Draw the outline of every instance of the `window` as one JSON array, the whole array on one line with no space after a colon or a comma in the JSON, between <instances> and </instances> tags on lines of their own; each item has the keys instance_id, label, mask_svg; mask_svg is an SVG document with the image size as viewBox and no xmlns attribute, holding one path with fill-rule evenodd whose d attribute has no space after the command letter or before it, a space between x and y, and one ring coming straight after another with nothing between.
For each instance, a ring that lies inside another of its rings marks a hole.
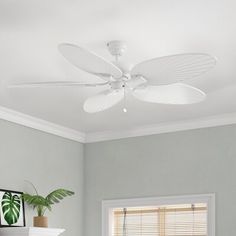
<instances>
[{"instance_id":1,"label":"window","mask_svg":"<svg viewBox=\"0 0 236 236\"><path fill-rule=\"evenodd\" d=\"M113 200L103 201L103 232L102 236L214 236L214 197L213 193L208 195L202 195L174 197L149 198L143 199Z\"/></svg>"}]
</instances>

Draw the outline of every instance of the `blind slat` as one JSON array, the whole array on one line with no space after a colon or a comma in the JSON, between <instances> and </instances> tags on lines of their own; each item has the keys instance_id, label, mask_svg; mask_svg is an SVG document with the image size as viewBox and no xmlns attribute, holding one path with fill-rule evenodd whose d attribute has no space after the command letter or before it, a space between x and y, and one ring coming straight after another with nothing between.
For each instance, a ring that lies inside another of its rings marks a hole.
<instances>
[{"instance_id":1,"label":"blind slat","mask_svg":"<svg viewBox=\"0 0 236 236\"><path fill-rule=\"evenodd\" d=\"M154 207L144 207L126 208L126 221L125 225L126 231L126 236L207 236L207 207L206 203L196 203L194 204L185 204L169 205ZM124 236L123 233L124 213L123 209L119 208L117 209L113 209L113 236Z\"/></svg>"}]
</instances>

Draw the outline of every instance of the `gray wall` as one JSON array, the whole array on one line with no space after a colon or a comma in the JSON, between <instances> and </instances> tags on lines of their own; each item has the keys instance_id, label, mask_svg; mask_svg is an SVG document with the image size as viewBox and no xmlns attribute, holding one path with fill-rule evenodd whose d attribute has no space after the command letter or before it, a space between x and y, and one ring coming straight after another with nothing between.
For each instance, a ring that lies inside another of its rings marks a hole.
<instances>
[{"instance_id":1,"label":"gray wall","mask_svg":"<svg viewBox=\"0 0 236 236\"><path fill-rule=\"evenodd\" d=\"M24 191L32 191L31 187L23 181L28 180L34 183L42 195L48 193L56 188L67 188L75 191L76 195L63 200L60 204L54 206L51 213L47 212L50 227L58 227L66 229L65 236L82 236L83 204L83 145L76 142L71 141L52 135L14 124L9 122L0 120L0 188L10 189ZM33 211L27 208L27 225L32 227L32 221Z\"/></svg>"},{"instance_id":2,"label":"gray wall","mask_svg":"<svg viewBox=\"0 0 236 236\"><path fill-rule=\"evenodd\" d=\"M101 236L101 200L106 199L129 198L135 197L158 196L216 192L216 204L217 218L216 229L217 235L235 235L236 189L236 126L228 126L195 130L134 138L88 144L84 146L78 143L8 122L0 120L0 188L4 188L23 191L32 191L29 185L24 182L25 179L33 182L42 194L46 194L55 188L64 187L75 191L76 195L55 206L52 213L48 212L50 227L59 227L66 228L65 236ZM33 211L27 208L27 225L32 226Z\"/></svg>"},{"instance_id":3,"label":"gray wall","mask_svg":"<svg viewBox=\"0 0 236 236\"><path fill-rule=\"evenodd\" d=\"M187 194L216 193L216 235L235 235L236 231L235 223L236 199L236 126L226 126L222 127L210 128L195 130L150 136L87 144L85 148L85 236L101 236L101 201L104 199L113 199L152 196L163 196Z\"/></svg>"}]
</instances>

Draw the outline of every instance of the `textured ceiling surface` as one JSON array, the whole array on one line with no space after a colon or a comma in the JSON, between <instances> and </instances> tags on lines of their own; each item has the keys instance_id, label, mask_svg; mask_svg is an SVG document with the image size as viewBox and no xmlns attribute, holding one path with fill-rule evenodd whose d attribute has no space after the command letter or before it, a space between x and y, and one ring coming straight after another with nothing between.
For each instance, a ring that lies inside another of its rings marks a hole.
<instances>
[{"instance_id":1,"label":"textured ceiling surface","mask_svg":"<svg viewBox=\"0 0 236 236\"><path fill-rule=\"evenodd\" d=\"M236 32L235 28L236 16L236 0L181 0L177 1L169 0L116 0L102 0L98 1L90 0L37 0L0 0L0 105L48 121L83 132L95 132L109 130L117 130L166 122L173 122L187 119L198 118L232 112L236 112ZM9 88L8 85L13 83L43 81L68 80L95 82L100 82L100 79L79 70L65 60L58 51L57 46L63 42L73 43L87 48L104 57L108 60L113 60L106 48L106 42L117 39L126 41L128 48L122 60L131 64L135 64L150 58L180 53L199 52L208 53L218 58L217 66L211 71L202 77L189 81L190 84L198 87L207 93L207 100L199 104L182 106L153 104L141 102L128 95L127 103L128 113L122 113L123 104L121 103L109 110L95 114L88 114L84 112L82 107L84 100L102 90L97 88Z\"/></svg>"}]
</instances>

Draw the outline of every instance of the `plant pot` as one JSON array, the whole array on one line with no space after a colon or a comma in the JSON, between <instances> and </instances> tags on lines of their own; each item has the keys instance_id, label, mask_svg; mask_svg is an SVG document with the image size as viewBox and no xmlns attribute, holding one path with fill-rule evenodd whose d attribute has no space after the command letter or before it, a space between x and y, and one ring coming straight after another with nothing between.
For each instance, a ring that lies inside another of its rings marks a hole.
<instances>
[{"instance_id":1,"label":"plant pot","mask_svg":"<svg viewBox=\"0 0 236 236\"><path fill-rule=\"evenodd\" d=\"M33 220L33 226L36 227L48 227L48 217L42 216L36 216L38 217L34 217Z\"/></svg>"}]
</instances>

